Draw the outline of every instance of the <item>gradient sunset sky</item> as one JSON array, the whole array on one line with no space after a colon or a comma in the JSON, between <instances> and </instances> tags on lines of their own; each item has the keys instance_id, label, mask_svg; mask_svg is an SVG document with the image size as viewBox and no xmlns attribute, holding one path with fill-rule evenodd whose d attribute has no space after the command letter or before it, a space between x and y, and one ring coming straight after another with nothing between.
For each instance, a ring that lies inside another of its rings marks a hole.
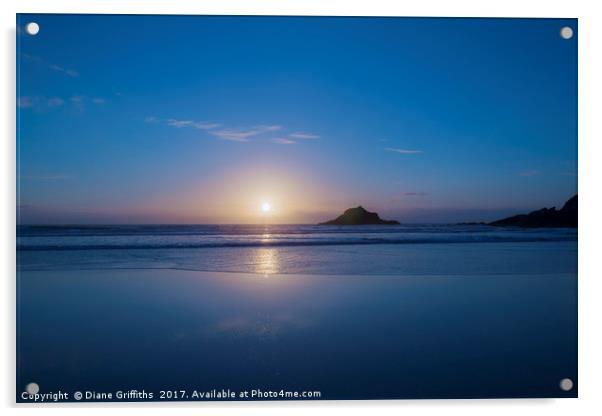
<instances>
[{"instance_id":1,"label":"gradient sunset sky","mask_svg":"<svg viewBox=\"0 0 602 416\"><path fill-rule=\"evenodd\" d=\"M43 15L19 15L17 36L18 170L19 222L40 224L111 223L312 223L330 219L349 207L362 205L386 218L407 222L486 221L546 206L558 206L577 192L577 21L573 19L456 19ZM31 37L21 29L29 21L39 22L40 33ZM571 26L576 36L567 40L559 36L562 26ZM266 200L274 208L267 216L259 210Z\"/></svg>"}]
</instances>

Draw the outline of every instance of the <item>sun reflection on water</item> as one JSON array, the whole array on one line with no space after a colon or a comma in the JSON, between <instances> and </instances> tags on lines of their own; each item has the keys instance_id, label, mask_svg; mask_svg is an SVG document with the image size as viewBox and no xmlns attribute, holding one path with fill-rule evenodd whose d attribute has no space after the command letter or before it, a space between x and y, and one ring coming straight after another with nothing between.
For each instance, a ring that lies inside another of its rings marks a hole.
<instances>
[{"instance_id":1,"label":"sun reflection on water","mask_svg":"<svg viewBox=\"0 0 602 416\"><path fill-rule=\"evenodd\" d=\"M255 272L264 275L264 277L269 277L269 276L279 272L279 255L277 251L273 248L258 248L253 256L253 263Z\"/></svg>"}]
</instances>

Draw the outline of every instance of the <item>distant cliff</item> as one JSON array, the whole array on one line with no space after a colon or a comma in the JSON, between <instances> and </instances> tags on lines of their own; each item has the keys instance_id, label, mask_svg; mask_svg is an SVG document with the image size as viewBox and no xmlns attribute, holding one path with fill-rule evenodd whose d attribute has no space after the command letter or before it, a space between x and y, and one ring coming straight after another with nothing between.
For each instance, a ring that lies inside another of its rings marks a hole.
<instances>
[{"instance_id":1,"label":"distant cliff","mask_svg":"<svg viewBox=\"0 0 602 416\"><path fill-rule=\"evenodd\" d=\"M575 228L578 224L578 205L577 194L566 202L562 208L557 211L555 207L549 208L545 208L532 212L528 214L518 215L495 221L489 224L493 226L515 226L527 228L542 228L546 227L553 228Z\"/></svg>"},{"instance_id":2,"label":"distant cliff","mask_svg":"<svg viewBox=\"0 0 602 416\"><path fill-rule=\"evenodd\" d=\"M318 224L321 225L396 225L400 223L393 220L382 220L377 213L370 212L366 210L361 206L348 209L341 215L335 219Z\"/></svg>"}]
</instances>

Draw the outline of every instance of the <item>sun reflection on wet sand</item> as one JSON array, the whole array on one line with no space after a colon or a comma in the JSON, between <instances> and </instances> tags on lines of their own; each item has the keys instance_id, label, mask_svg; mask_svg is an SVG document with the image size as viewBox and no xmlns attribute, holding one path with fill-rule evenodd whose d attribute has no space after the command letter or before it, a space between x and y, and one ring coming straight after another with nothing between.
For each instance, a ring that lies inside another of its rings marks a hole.
<instances>
[{"instance_id":1,"label":"sun reflection on wet sand","mask_svg":"<svg viewBox=\"0 0 602 416\"><path fill-rule=\"evenodd\" d=\"M280 269L279 254L276 249L272 248L258 248L254 254L253 253L252 261L256 273L262 274L266 277L278 273Z\"/></svg>"}]
</instances>

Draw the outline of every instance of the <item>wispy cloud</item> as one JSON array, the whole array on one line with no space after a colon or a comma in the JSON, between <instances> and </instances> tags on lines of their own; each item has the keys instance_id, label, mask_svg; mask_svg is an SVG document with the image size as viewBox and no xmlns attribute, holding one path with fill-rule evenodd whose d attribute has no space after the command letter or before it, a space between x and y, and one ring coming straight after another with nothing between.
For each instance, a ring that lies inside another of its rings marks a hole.
<instances>
[{"instance_id":1,"label":"wispy cloud","mask_svg":"<svg viewBox=\"0 0 602 416\"><path fill-rule=\"evenodd\" d=\"M58 97L51 97L49 98L41 96L23 96L18 98L17 103L18 107L24 109L33 108L46 109L60 107L65 104L65 99Z\"/></svg>"},{"instance_id":2,"label":"wispy cloud","mask_svg":"<svg viewBox=\"0 0 602 416\"><path fill-rule=\"evenodd\" d=\"M99 97L90 97L83 95L72 95L69 99L72 105L78 109L82 110L86 104L91 103L95 105L102 105L108 102L105 98Z\"/></svg>"},{"instance_id":3,"label":"wispy cloud","mask_svg":"<svg viewBox=\"0 0 602 416\"><path fill-rule=\"evenodd\" d=\"M292 133L289 135L291 138L300 139L318 139L320 136L314 134L303 132L294 132L296 133Z\"/></svg>"},{"instance_id":4,"label":"wispy cloud","mask_svg":"<svg viewBox=\"0 0 602 416\"><path fill-rule=\"evenodd\" d=\"M421 150L401 149L402 148L385 148L384 150L386 151L393 152L401 154L419 154L424 152Z\"/></svg>"},{"instance_id":5,"label":"wispy cloud","mask_svg":"<svg viewBox=\"0 0 602 416\"><path fill-rule=\"evenodd\" d=\"M61 72L71 77L78 77L79 75L80 74L76 71L71 69L64 68L58 65L51 64L50 63L49 68L59 72Z\"/></svg>"},{"instance_id":6,"label":"wispy cloud","mask_svg":"<svg viewBox=\"0 0 602 416\"><path fill-rule=\"evenodd\" d=\"M407 196L427 196L431 194L427 192L426 192L405 192L404 195Z\"/></svg>"},{"instance_id":7,"label":"wispy cloud","mask_svg":"<svg viewBox=\"0 0 602 416\"><path fill-rule=\"evenodd\" d=\"M33 62L46 67L50 69L64 74L70 77L78 77L79 75L78 71L71 69L52 63L46 61L40 57L22 53L21 55L24 59L28 61Z\"/></svg>"},{"instance_id":8,"label":"wispy cloud","mask_svg":"<svg viewBox=\"0 0 602 416\"><path fill-rule=\"evenodd\" d=\"M47 100L47 102L48 106L53 107L57 107L61 106L65 103L63 99L59 97L54 97Z\"/></svg>"},{"instance_id":9,"label":"wispy cloud","mask_svg":"<svg viewBox=\"0 0 602 416\"><path fill-rule=\"evenodd\" d=\"M73 95L68 98L57 97L27 96L19 97L16 104L21 108L34 108L42 110L47 109L51 109L64 106L69 104L79 110L84 109L84 104L89 103L98 104L98 105L107 103L106 99L99 97L89 98L83 95Z\"/></svg>"},{"instance_id":10,"label":"wispy cloud","mask_svg":"<svg viewBox=\"0 0 602 416\"><path fill-rule=\"evenodd\" d=\"M211 131L210 133L224 140L239 142L248 142L249 138L260 135L265 133L277 131L281 129L281 126L277 125L270 125L266 126L258 126L248 129L231 129L229 128L215 131Z\"/></svg>"},{"instance_id":11,"label":"wispy cloud","mask_svg":"<svg viewBox=\"0 0 602 416\"><path fill-rule=\"evenodd\" d=\"M167 119L165 122L166 125L173 127L180 128L187 127L191 127L194 123L193 121L189 120L188 120Z\"/></svg>"},{"instance_id":12,"label":"wispy cloud","mask_svg":"<svg viewBox=\"0 0 602 416\"><path fill-rule=\"evenodd\" d=\"M298 143L296 141L285 138L277 137L279 138L274 138L270 140L273 142L273 143L286 145L294 144Z\"/></svg>"},{"instance_id":13,"label":"wispy cloud","mask_svg":"<svg viewBox=\"0 0 602 416\"><path fill-rule=\"evenodd\" d=\"M18 107L23 108L30 108L34 106L36 101L36 97L24 96L18 98L17 103Z\"/></svg>"},{"instance_id":14,"label":"wispy cloud","mask_svg":"<svg viewBox=\"0 0 602 416\"><path fill-rule=\"evenodd\" d=\"M166 125L178 128L186 127L190 127L202 130L210 130L216 128L220 126L220 124L207 122L200 122L189 120L185 120L170 119L166 120Z\"/></svg>"},{"instance_id":15,"label":"wispy cloud","mask_svg":"<svg viewBox=\"0 0 602 416\"><path fill-rule=\"evenodd\" d=\"M210 130L215 128L220 127L220 124L207 122L203 122L191 120L177 119L173 118L163 119L152 116L146 117L145 122L150 123L157 123L176 128L192 128L202 130Z\"/></svg>"},{"instance_id":16,"label":"wispy cloud","mask_svg":"<svg viewBox=\"0 0 602 416\"><path fill-rule=\"evenodd\" d=\"M534 170L528 170L520 172L519 175L523 177L531 177L541 175L541 172L538 170Z\"/></svg>"},{"instance_id":17,"label":"wispy cloud","mask_svg":"<svg viewBox=\"0 0 602 416\"><path fill-rule=\"evenodd\" d=\"M83 108L84 97L79 95L74 95L69 98L69 100L74 107L79 110L82 110Z\"/></svg>"},{"instance_id":18,"label":"wispy cloud","mask_svg":"<svg viewBox=\"0 0 602 416\"><path fill-rule=\"evenodd\" d=\"M145 117L145 123L150 123L163 125L179 129L186 128L191 128L205 131L209 134L223 140L242 143L251 141L254 137L259 137L263 140L268 140L275 144L288 145L299 143L295 139L316 139L320 137L314 134L299 132L292 133L284 136L280 135L270 138L271 133L279 132L285 129L280 125L275 124L269 125L258 125L246 128L235 128L221 125L217 123L204 121L198 121L187 119L168 118L164 119L153 116Z\"/></svg>"}]
</instances>

